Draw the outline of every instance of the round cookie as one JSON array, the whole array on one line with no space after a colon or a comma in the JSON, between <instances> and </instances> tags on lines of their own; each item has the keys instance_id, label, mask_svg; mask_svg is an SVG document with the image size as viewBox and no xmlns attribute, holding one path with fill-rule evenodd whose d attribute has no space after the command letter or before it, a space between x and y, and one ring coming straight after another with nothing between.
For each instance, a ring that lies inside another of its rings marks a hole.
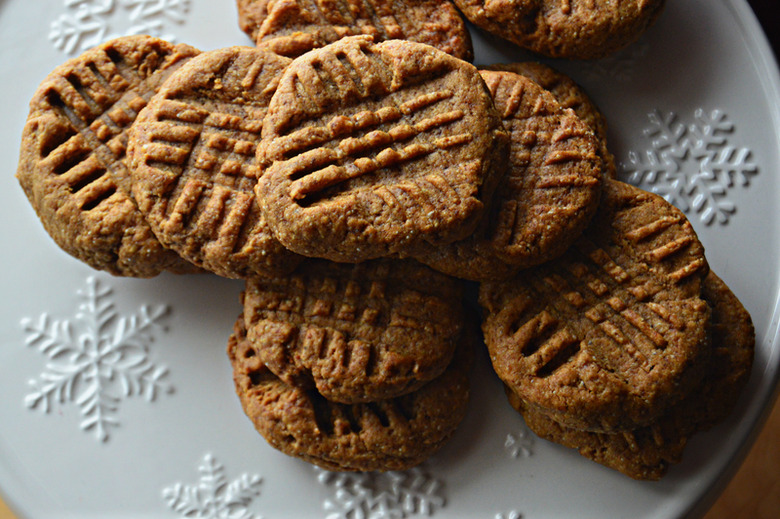
<instances>
[{"instance_id":1,"label":"round cookie","mask_svg":"<svg viewBox=\"0 0 780 519\"><path fill-rule=\"evenodd\" d=\"M478 300L487 313L482 327L494 369L505 384L530 406L567 427L604 432L633 429L649 423L688 392L701 378L708 348L709 307L700 297L701 283L708 269L702 245L684 214L660 197L615 180L607 180L599 209L585 232L563 256L542 265L521 272L509 281L482 283Z\"/></svg>"},{"instance_id":2,"label":"round cookie","mask_svg":"<svg viewBox=\"0 0 780 519\"><path fill-rule=\"evenodd\" d=\"M284 383L262 364L254 346L246 337L243 318L239 317L228 344L228 354L233 367L235 388L245 412L260 433L276 449L327 469L340 471L405 470L421 463L442 446L451 436L465 415L469 394L469 372L473 345L467 337L459 346L453 361L442 375L414 392L392 399L352 405L334 403L327 400L315 390L307 390Z\"/></svg>"},{"instance_id":3,"label":"round cookie","mask_svg":"<svg viewBox=\"0 0 780 519\"><path fill-rule=\"evenodd\" d=\"M267 107L282 73L291 61L272 52L246 47L229 47L200 54L172 75L139 115L130 134L128 156L132 169L132 193L140 209L163 244L193 263L222 276L240 279L262 274L281 274L291 271L300 258L288 251L275 239L261 212L254 193L257 177L255 169L255 153Z\"/></svg>"},{"instance_id":4,"label":"round cookie","mask_svg":"<svg viewBox=\"0 0 780 519\"><path fill-rule=\"evenodd\" d=\"M554 58L583 59L601 58L637 40L657 18L665 4L665 0L516 0L453 0L467 19L479 27L529 50Z\"/></svg>"},{"instance_id":5,"label":"round cookie","mask_svg":"<svg viewBox=\"0 0 780 519\"><path fill-rule=\"evenodd\" d=\"M394 39L373 45L369 37L349 37L297 58L285 72L270 104L257 157L262 172L257 187L258 198L264 200L263 210L277 238L289 249L304 255L354 263L400 252L424 242L447 243L467 236L474 228L494 190L505 161L507 137L482 78L473 66L426 45Z\"/></svg>"},{"instance_id":6,"label":"round cookie","mask_svg":"<svg viewBox=\"0 0 780 519\"><path fill-rule=\"evenodd\" d=\"M430 45L461 59L470 61L473 57L470 35L461 16L453 4L448 0L370 0L352 4L348 6L331 2L316 3L303 0L237 0L239 26L261 47L289 57L296 57L312 49L322 47L344 37L363 34L372 36L376 42L391 39L402 39Z\"/></svg>"},{"instance_id":7,"label":"round cookie","mask_svg":"<svg viewBox=\"0 0 780 519\"><path fill-rule=\"evenodd\" d=\"M617 178L617 172L613 154L609 150L607 144L607 120L592 100L576 82L566 75L542 63L529 61L525 62L500 64L484 67L488 70L505 71L517 73L530 79L552 94L562 107L572 109L577 116L590 127L597 139L599 147L599 153L603 163L602 172L610 178Z\"/></svg>"},{"instance_id":8,"label":"round cookie","mask_svg":"<svg viewBox=\"0 0 780 519\"><path fill-rule=\"evenodd\" d=\"M749 313L722 280L711 271L702 284L702 296L712 308L710 331L712 343L712 357L709 361L702 383L650 425L631 431L614 434L587 432L565 427L537 411L525 407L521 399L511 391L507 391L510 403L522 413L529 428L543 438L576 449L585 457L637 479L657 480L663 476L670 465L681 461L684 448L690 436L723 420L733 409L738 397L748 380L754 355L755 333Z\"/></svg>"},{"instance_id":9,"label":"round cookie","mask_svg":"<svg viewBox=\"0 0 780 519\"><path fill-rule=\"evenodd\" d=\"M365 402L389 398L415 390L441 374L449 363L462 330L464 317L461 286L458 282L411 260L377 260L356 265L310 260L300 265L292 275L283 277L259 277L248 280L243 298L245 322L249 340L263 363L286 383L307 389L316 387L318 393L328 400L349 403Z\"/></svg>"},{"instance_id":10,"label":"round cookie","mask_svg":"<svg viewBox=\"0 0 780 519\"><path fill-rule=\"evenodd\" d=\"M175 45L147 36L132 36L115 39L89 50L54 69L39 86L30 103L30 113L23 131L17 178L47 231L61 248L94 268L123 276L151 277L165 270L177 272L194 272L196 268L159 243L129 195L129 173L125 160L127 130L163 80L200 51L186 45Z\"/></svg>"},{"instance_id":11,"label":"round cookie","mask_svg":"<svg viewBox=\"0 0 780 519\"><path fill-rule=\"evenodd\" d=\"M440 246L424 244L413 253L414 257L438 270L457 277L480 281L505 279L520 269L540 264L562 254L582 232L597 209L601 188L601 162L598 157L596 139L589 127L570 110L562 108L550 93L528 78L512 72L480 71L488 87L510 137L509 165L493 198L491 209L473 234L463 240Z\"/></svg>"}]
</instances>

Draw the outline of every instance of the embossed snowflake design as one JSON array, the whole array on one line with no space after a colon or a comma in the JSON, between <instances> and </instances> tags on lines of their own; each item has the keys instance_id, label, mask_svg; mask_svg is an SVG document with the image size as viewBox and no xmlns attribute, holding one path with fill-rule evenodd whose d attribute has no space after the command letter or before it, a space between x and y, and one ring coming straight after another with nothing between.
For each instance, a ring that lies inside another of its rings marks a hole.
<instances>
[{"instance_id":1,"label":"embossed snowflake design","mask_svg":"<svg viewBox=\"0 0 780 519\"><path fill-rule=\"evenodd\" d=\"M49 39L56 48L68 54L80 52L113 38L123 35L145 34L171 41L175 40L174 35L166 32L172 23L180 25L185 22L190 6L190 0L64 0L64 8L68 11L59 15L50 25Z\"/></svg>"},{"instance_id":2,"label":"embossed snowflake design","mask_svg":"<svg viewBox=\"0 0 780 519\"><path fill-rule=\"evenodd\" d=\"M256 497L260 495L261 490L262 478L256 475L243 474L232 481L228 482L224 466L215 459L213 455L206 454L198 469L201 477L196 485L188 485L177 483L163 490L163 498L169 507L183 517L194 517L206 519L261 519L261 517L250 512L249 508Z\"/></svg>"},{"instance_id":3,"label":"embossed snowflake design","mask_svg":"<svg viewBox=\"0 0 780 519\"><path fill-rule=\"evenodd\" d=\"M521 457L525 458L529 457L533 454L534 440L534 436L528 428L524 426L516 433L508 433L504 444L504 448L512 458L517 458Z\"/></svg>"},{"instance_id":4,"label":"embossed snowflake design","mask_svg":"<svg viewBox=\"0 0 780 519\"><path fill-rule=\"evenodd\" d=\"M74 319L53 319L45 312L36 320L26 318L21 321L27 335L26 345L35 348L49 360L39 378L28 381L32 389L24 403L30 408L37 408L48 414L57 404L73 403L78 406L82 419L80 423L82 430L91 431L98 440L108 441L110 428L119 426L117 415L121 399L138 396L152 403L160 392L170 392L171 388L167 380L167 369L151 363L149 345L153 340L153 331L161 328L160 322L168 312L167 306L141 306L134 315L120 316L111 300L112 290L94 278L88 277L85 289L77 291L82 300Z\"/></svg>"},{"instance_id":5,"label":"embossed snowflake design","mask_svg":"<svg viewBox=\"0 0 780 519\"><path fill-rule=\"evenodd\" d=\"M428 475L422 468L418 467L404 472L370 473L334 473L317 468L319 482L333 489L333 498L325 500L324 507L327 513L326 519L401 519L430 516L445 505L442 482Z\"/></svg>"},{"instance_id":6,"label":"embossed snowflake design","mask_svg":"<svg viewBox=\"0 0 780 519\"><path fill-rule=\"evenodd\" d=\"M650 140L651 148L643 152L632 151L628 153L628 163L621 164L622 176L629 182L659 194L684 212L697 214L702 222L707 225L714 223L726 224L738 208L728 197L735 189L747 187L752 177L758 173L758 167L752 160L752 154L749 148L731 146L727 140L734 132L734 125L721 110L707 112L700 108L694 111L694 122L690 124L680 121L678 115L672 112L664 114L657 110L647 115L651 125L644 130L644 136Z\"/></svg>"},{"instance_id":7,"label":"embossed snowflake design","mask_svg":"<svg viewBox=\"0 0 780 519\"><path fill-rule=\"evenodd\" d=\"M505 514L503 513L499 513L495 515L495 519L523 519L523 515L519 512L515 510L511 510Z\"/></svg>"}]
</instances>

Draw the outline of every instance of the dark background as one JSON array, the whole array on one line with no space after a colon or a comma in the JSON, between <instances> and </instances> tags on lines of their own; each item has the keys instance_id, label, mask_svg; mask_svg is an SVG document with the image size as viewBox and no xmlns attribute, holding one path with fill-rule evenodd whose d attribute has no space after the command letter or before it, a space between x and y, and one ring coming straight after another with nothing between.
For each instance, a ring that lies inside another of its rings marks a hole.
<instances>
[{"instance_id":1,"label":"dark background","mask_svg":"<svg viewBox=\"0 0 780 519\"><path fill-rule=\"evenodd\" d=\"M776 57L780 57L780 14L777 13L780 11L780 0L748 0L756 15L761 23L773 49Z\"/></svg>"}]
</instances>

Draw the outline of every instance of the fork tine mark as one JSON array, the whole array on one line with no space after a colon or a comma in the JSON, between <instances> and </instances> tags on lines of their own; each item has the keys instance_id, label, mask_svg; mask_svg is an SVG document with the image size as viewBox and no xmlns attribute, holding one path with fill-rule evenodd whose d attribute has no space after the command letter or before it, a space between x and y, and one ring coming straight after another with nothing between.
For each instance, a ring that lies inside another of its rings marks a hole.
<instances>
[{"instance_id":1,"label":"fork tine mark","mask_svg":"<svg viewBox=\"0 0 780 519\"><path fill-rule=\"evenodd\" d=\"M205 182L190 179L184 186L174 203L171 211L162 227L165 232L172 233L178 232L186 227L189 223L189 218L199 202L205 190L208 186Z\"/></svg>"}]
</instances>

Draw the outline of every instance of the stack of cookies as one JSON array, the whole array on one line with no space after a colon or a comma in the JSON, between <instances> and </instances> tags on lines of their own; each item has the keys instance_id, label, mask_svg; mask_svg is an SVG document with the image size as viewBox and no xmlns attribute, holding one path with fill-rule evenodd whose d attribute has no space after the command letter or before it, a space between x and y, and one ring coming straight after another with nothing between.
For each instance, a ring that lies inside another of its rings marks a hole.
<instances>
[{"instance_id":1,"label":"stack of cookies","mask_svg":"<svg viewBox=\"0 0 780 519\"><path fill-rule=\"evenodd\" d=\"M483 330L494 369L504 383L511 404L523 415L528 426L542 437L578 449L582 455L638 479L659 479L671 463L678 462L688 436L725 418L750 374L755 336L749 315L721 280L708 270L702 247L685 216L661 198L612 179L606 183L598 213L581 236L562 256L535 268L527 269L508 281L483 283L478 298L485 311Z\"/></svg>"},{"instance_id":2,"label":"stack of cookies","mask_svg":"<svg viewBox=\"0 0 780 519\"><path fill-rule=\"evenodd\" d=\"M635 478L654 479L678 459L687 436L725 417L749 372L754 338L749 315L708 266L703 249L685 216L660 198L616 180L603 117L574 81L541 64L526 63L474 68L467 29L451 4L418 0L371 3L372 8L312 12L299 2L239 0L240 24L259 44L204 52L140 35L106 42L54 70L36 91L24 133L17 177L45 227L63 249L97 269L127 276L204 272L245 281L243 310L227 343L236 391L247 415L271 446L331 470L402 470L420 463L448 441L465 414L473 349L484 342L511 403L535 432ZM479 284L483 339L467 302L475 282ZM579 15L585 8L574 2L568 10ZM638 2L644 10L662 2Z\"/></svg>"},{"instance_id":3,"label":"stack of cookies","mask_svg":"<svg viewBox=\"0 0 780 519\"><path fill-rule=\"evenodd\" d=\"M403 470L421 463L449 439L464 416L469 393L469 372L476 334L463 309L460 283L412 261L373 260L359 264L338 264L321 260L305 260L292 275L281 277L259 277L248 281L243 298L244 312L238 320L228 347L237 392L246 413L269 443L280 450L331 470Z\"/></svg>"},{"instance_id":4,"label":"stack of cookies","mask_svg":"<svg viewBox=\"0 0 780 519\"><path fill-rule=\"evenodd\" d=\"M425 44L396 40L374 44L369 36L351 37L305 54L294 61L267 50L236 46L207 52L139 35L110 41L59 67L39 86L25 130L18 177L34 208L61 247L94 267L119 275L152 276L162 271L205 272L246 280L243 311L228 344L240 401L260 432L278 449L334 470L401 470L420 463L449 439L464 416L469 393L468 373L478 333L463 309L462 282L409 259L399 259L429 243L447 243L466 238L480 222L504 171L509 139L482 78L474 66Z\"/></svg>"}]
</instances>

